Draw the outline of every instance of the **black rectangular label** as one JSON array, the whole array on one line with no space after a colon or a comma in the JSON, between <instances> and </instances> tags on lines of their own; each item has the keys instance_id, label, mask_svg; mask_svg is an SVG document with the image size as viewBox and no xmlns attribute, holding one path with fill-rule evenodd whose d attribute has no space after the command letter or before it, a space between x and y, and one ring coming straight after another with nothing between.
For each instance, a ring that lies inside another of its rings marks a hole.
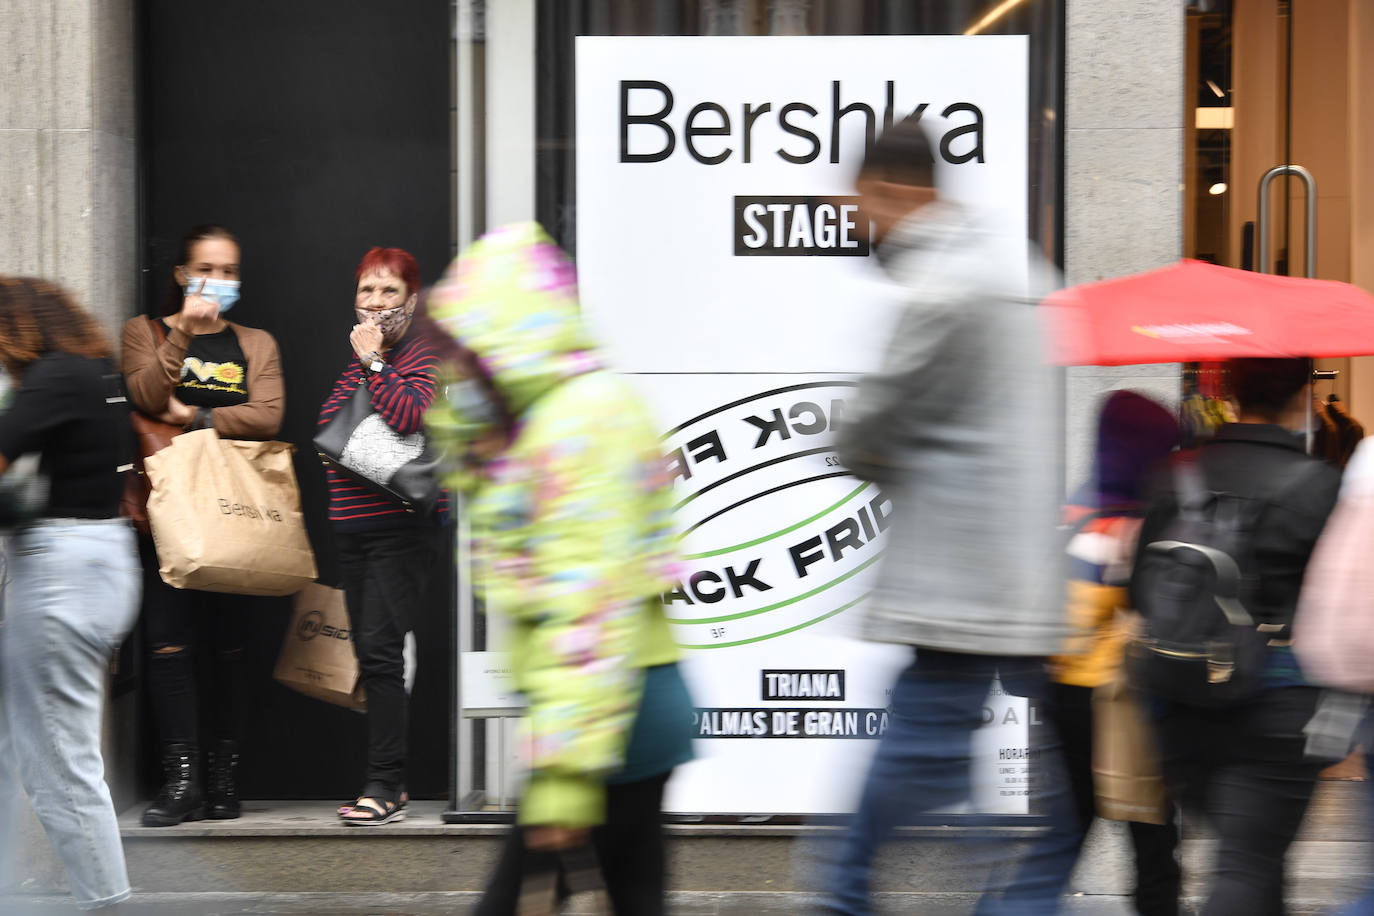
<instances>
[{"instance_id":1,"label":"black rectangular label","mask_svg":"<svg viewBox=\"0 0 1374 916\"><path fill-rule=\"evenodd\" d=\"M766 700L843 701L845 697L845 671L841 669L766 669L761 671L761 699Z\"/></svg>"},{"instance_id":2,"label":"black rectangular label","mask_svg":"<svg viewBox=\"0 0 1374 916\"><path fill-rule=\"evenodd\" d=\"M772 707L768 708L698 708L694 710L694 734L698 739L715 738L819 738L874 739L885 733L889 722L889 713L883 708L788 708Z\"/></svg>"},{"instance_id":3,"label":"black rectangular label","mask_svg":"<svg viewBox=\"0 0 1374 916\"><path fill-rule=\"evenodd\" d=\"M869 221L858 214L859 196L735 196L734 201L734 255L739 256L842 256L865 257L870 253Z\"/></svg>"}]
</instances>

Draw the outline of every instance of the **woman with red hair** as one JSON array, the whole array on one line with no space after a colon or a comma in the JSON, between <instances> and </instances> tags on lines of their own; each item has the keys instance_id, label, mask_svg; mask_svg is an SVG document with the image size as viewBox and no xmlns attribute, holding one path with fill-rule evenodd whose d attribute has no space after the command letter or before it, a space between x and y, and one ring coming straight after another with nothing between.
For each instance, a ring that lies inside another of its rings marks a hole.
<instances>
[{"instance_id":1,"label":"woman with red hair","mask_svg":"<svg viewBox=\"0 0 1374 916\"><path fill-rule=\"evenodd\" d=\"M403 652L406 634L412 629L411 613L420 603L440 554L440 527L448 513L444 498L429 517L417 513L380 488L331 464L327 469L330 521L334 530L352 632L367 702L367 773L357 802L338 810L342 822L354 826L374 826L404 819L404 778L408 721ZM434 399L440 358L426 337L411 327L419 296L420 274L416 260L403 249L373 247L356 268L355 322L348 336L353 354L321 409L318 423L323 428L362 386L366 389L373 409L395 433L407 436L423 431L423 415Z\"/></svg>"}]
</instances>

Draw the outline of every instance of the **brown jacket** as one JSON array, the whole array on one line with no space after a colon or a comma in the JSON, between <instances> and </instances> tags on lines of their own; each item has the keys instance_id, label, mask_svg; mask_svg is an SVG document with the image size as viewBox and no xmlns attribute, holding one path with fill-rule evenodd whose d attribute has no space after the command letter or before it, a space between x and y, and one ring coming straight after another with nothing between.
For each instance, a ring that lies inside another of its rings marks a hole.
<instances>
[{"instance_id":1,"label":"brown jacket","mask_svg":"<svg viewBox=\"0 0 1374 916\"><path fill-rule=\"evenodd\" d=\"M236 335L247 363L249 401L240 405L215 408L211 414L214 429L226 438L271 439L279 433L284 411L284 391L277 344L269 332L226 322ZM151 322L146 316L139 315L129 320L124 326L122 336L122 365L128 394L134 406L143 412L154 416L164 411L178 384L191 336L174 327L159 344Z\"/></svg>"}]
</instances>

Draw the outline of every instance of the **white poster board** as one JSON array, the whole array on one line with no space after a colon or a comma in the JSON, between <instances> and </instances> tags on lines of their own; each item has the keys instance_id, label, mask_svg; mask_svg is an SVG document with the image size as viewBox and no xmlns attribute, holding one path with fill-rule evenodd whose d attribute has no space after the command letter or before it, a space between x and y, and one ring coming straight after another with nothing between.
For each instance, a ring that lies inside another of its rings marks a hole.
<instances>
[{"instance_id":1,"label":"white poster board","mask_svg":"<svg viewBox=\"0 0 1374 916\"><path fill-rule=\"evenodd\" d=\"M462 715L466 718L494 718L519 716L527 705L525 699L516 686L515 672L508 653L499 651L468 651L460 654L460 695L462 699Z\"/></svg>"},{"instance_id":2,"label":"white poster board","mask_svg":"<svg viewBox=\"0 0 1374 916\"><path fill-rule=\"evenodd\" d=\"M869 756L886 725L887 692L911 649L859 641L854 624L882 556L889 503L877 489L848 475L830 449L830 435L858 374L876 365L893 303L872 262L868 223L857 215L853 178L870 133L916 112L939 148L937 165L943 190L977 207L1005 239L1007 263L1024 263L1027 195L1027 48L1025 36L845 37L578 38L576 47L578 258L582 307L616 368L631 374L657 412L673 468L689 574L664 601L688 658L684 665L697 709L697 761L682 768L669 786L669 810L712 813L841 813L852 809ZM1025 812L1026 703L993 692L975 741L974 808L980 812Z\"/></svg>"}]
</instances>

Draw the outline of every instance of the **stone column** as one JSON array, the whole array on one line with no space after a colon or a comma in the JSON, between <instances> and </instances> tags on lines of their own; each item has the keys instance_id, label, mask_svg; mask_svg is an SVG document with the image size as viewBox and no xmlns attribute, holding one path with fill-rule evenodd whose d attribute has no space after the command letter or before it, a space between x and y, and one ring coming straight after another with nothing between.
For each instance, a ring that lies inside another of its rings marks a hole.
<instances>
[{"instance_id":1,"label":"stone column","mask_svg":"<svg viewBox=\"0 0 1374 916\"><path fill-rule=\"evenodd\" d=\"M114 332L135 309L137 290L137 185L133 0L0 0L0 273L46 276L65 285Z\"/></svg>"},{"instance_id":2,"label":"stone column","mask_svg":"<svg viewBox=\"0 0 1374 916\"><path fill-rule=\"evenodd\" d=\"M1181 257L1182 219L1185 4L1155 0L1066 0L1065 279L1071 285L1165 266ZM1067 382L1067 485L1074 488L1089 472L1098 404L1109 391L1129 387L1173 405L1179 398L1179 366L1171 364L1109 368L1089 367L1070 369Z\"/></svg>"}]
</instances>

